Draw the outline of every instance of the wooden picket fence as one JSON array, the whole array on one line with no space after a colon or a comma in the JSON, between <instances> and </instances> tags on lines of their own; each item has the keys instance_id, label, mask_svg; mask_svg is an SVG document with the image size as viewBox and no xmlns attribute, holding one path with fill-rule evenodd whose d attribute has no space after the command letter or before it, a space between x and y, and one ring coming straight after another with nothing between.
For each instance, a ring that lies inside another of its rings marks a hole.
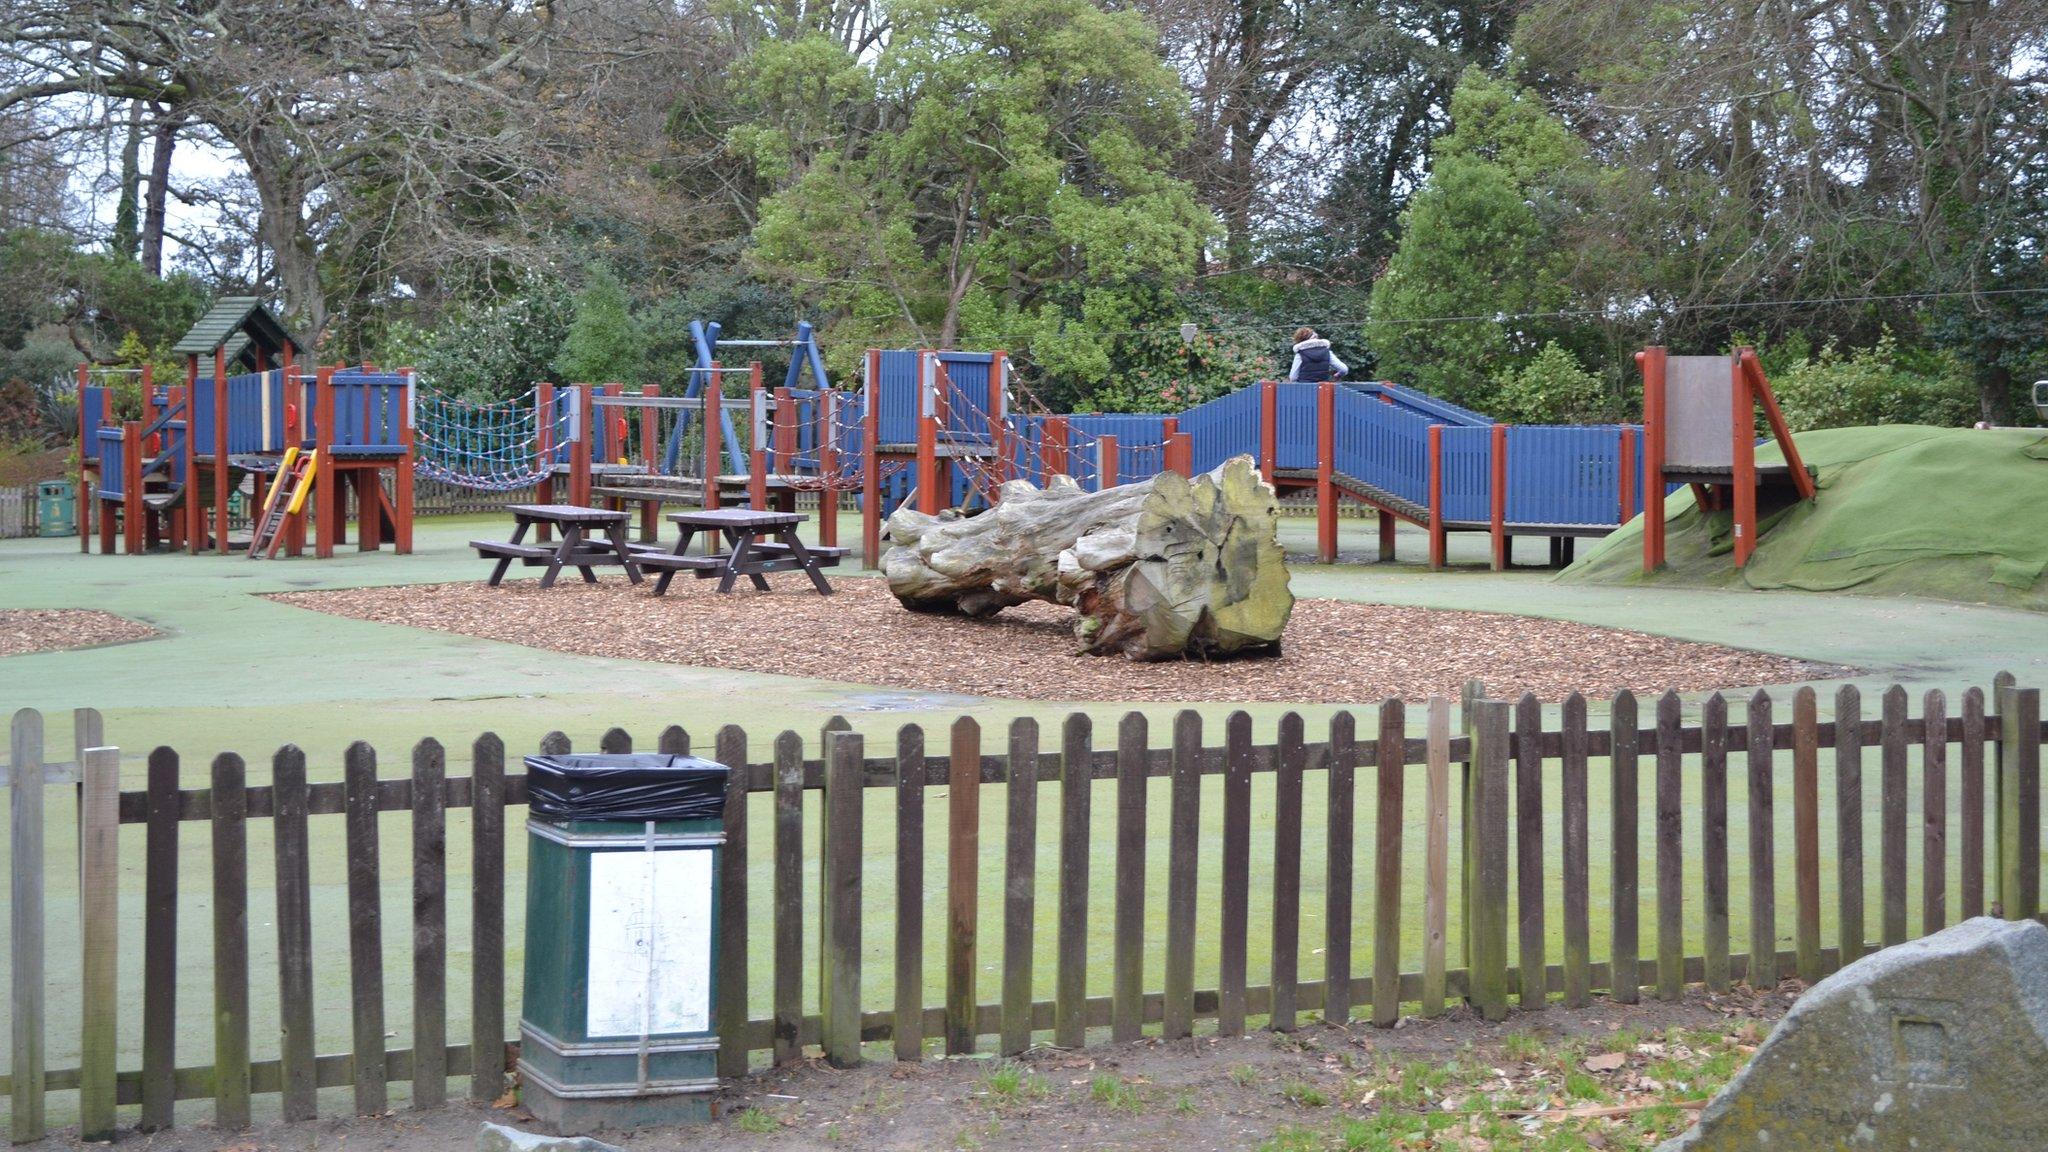
<instances>
[{"instance_id":1,"label":"wooden picket fence","mask_svg":"<svg viewBox=\"0 0 2048 1152\"><path fill-rule=\"evenodd\" d=\"M1548 731L1539 702L1483 699L1428 701L1417 737L1401 700L1381 703L1369 733L1346 711L1313 743L1299 715L1283 716L1274 745L1255 745L1248 716L1232 713L1213 747L1196 712L1175 716L1168 747L1153 747L1146 717L1130 713L1101 748L1086 715L1067 716L1049 753L1034 719L1013 721L1003 755L990 754L972 717L951 724L946 756L928 754L922 729L902 727L892 756L869 758L862 738L834 720L815 759L795 732L776 735L770 760L750 763L748 734L732 725L715 734L712 757L731 765L719 899L726 924L747 924L749 901L767 899L774 913L765 957L746 931L724 931L715 961L720 1074L744 1075L755 1051L787 1064L814 1044L841 1066L886 1041L900 1060L920 1059L928 1036L963 1054L993 1034L999 1052L1138 1038L1149 1024L1176 1038L1209 1019L1221 1034L1298 1028L1307 1013L1393 1025L1407 1006L1430 1015L1461 999L1490 1019L1593 995L1678 997L1686 983L1813 981L1868 950L1908 939L1909 752L1920 750L1921 931L1949 924L1949 866L1957 868L1961 916L2039 914L2041 696L2000 677L1992 699L1971 688L1951 716L1942 692L1928 692L1918 718L1897 686L1868 720L1856 687L1839 690L1833 721L1820 722L1812 689L1795 692L1788 724L1758 692L1739 726L1718 694L1686 725L1676 694L1657 699L1644 726L1633 694L1615 696L1605 728L1589 728L1586 700L1567 698ZM152 750L144 791L119 791L119 751L102 747L97 713L73 715L82 764L44 764L41 715L16 714L11 739L13 955L11 1133L18 1142L43 1135L45 1093L77 1090L84 1137L112 1135L118 1105L139 1104L142 1129L167 1128L177 1099L211 1098L221 1129L247 1126L253 1093L280 1093L286 1120L314 1117L317 1088L351 1086L357 1113L385 1111L388 1083L409 1081L416 1107L444 1102L450 1076L467 1076L472 1097L497 1098L515 1051L503 1012L506 809L525 803L525 781L491 733L474 741L470 777L447 778L442 744L422 740L404 778L380 778L374 748L350 745L341 782L309 783L299 748L277 750L268 784L250 784L241 756L215 756L206 788L186 789L175 750ZM44 1068L43 792L81 781L82 1059L75 1069ZM324 1055L314 1048L308 821L334 816L345 824L352 1046ZM176 1066L180 824L209 824L213 1062ZM412 1004L414 1047L386 1051L378 813L411 813ZM248 824L274 822L280 1057L251 1059ZM117 1069L116 1022L137 1014L116 996L118 825L145 825L140 1068ZM446 812L471 808L473 984L467 1043L448 1042ZM1253 777L1273 776L1270 963L1259 985L1248 970ZM1053 998L1033 999L1041 786L1057 782L1058 826ZM942 788L949 830L943 903L944 1002L925 1003L927 789ZM1597 761L1611 774L1610 956L1591 955L1588 777ZM1302 797L1311 785L1327 790L1320 972L1302 971ZM894 892L862 892L865 789L893 791ZM1730 940L1729 772L1747 780L1748 941ZM1162 777L1167 794L1165 939L1145 938L1149 792ZM1777 799L1787 788L1777 753L1790 752L1794 949L1777 948ZM1878 753L1880 922L1874 943L1865 930L1864 749ZM862 909L894 901L891 989L862 988ZM1831 749L1835 776L1835 940L1823 941L1820 750ZM1113 889L1109 996L1087 995L1089 895L1096 882ZM1655 912L1648 955L1639 923L1639 775L1647 758L1652 781ZM1203 777L1221 776L1221 857L1205 865L1217 887L1197 891ZM1425 894L1420 970L1402 970L1403 881L1421 868ZM1686 954L1683 879L1688 852L1703 869L1703 952ZM1371 859L1371 969L1354 963L1353 880ZM1003 790L1003 844L980 843L982 785L1040 784ZM984 866L1004 876L1001 924L985 932L977 899ZM805 931L819 931L818 1016L804 1012ZM1197 939L1214 939L1221 959L1215 987L1195 987ZM1410 766L1422 766L1426 821L1405 826ZM807 929L803 878L807 851L820 857L819 904ZM771 804L770 843L749 843L748 805ZM1095 820L1114 821L1113 859L1090 859ZM1543 852L1546 821L1561 820L1562 857L1554 874ZM767 974L770 1014L749 1018L749 982ZM983 1002L983 949L1000 957L996 1000ZM1144 987L1145 955L1164 944L1164 986ZM1696 774L1702 817L1688 830L1680 795ZM672 726L657 738L660 751L688 753L691 736ZM748 863L772 860L769 890L750 892ZM1361 789L1376 797L1374 828L1354 828ZM1952 748L1961 844L1948 845ZM1113 812L1091 812L1096 781L1113 782ZM821 844L805 845L805 794L813 800ZM613 728L600 750L631 751L631 737ZM1560 917L1561 957L1547 955L1551 915ZM1545 779L1559 783L1557 812L1545 811ZM570 741L554 732L540 751L567 752ZM1450 860L1455 816L1462 859Z\"/></svg>"}]
</instances>

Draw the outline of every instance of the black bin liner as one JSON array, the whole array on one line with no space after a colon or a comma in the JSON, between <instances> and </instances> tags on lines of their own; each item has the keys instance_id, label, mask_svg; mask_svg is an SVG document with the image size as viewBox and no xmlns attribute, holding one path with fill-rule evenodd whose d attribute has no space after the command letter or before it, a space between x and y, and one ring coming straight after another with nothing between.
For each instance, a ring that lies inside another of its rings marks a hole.
<instances>
[{"instance_id":1,"label":"black bin liner","mask_svg":"<svg viewBox=\"0 0 2048 1152\"><path fill-rule=\"evenodd\" d=\"M728 767L702 758L661 753L629 753L625 754L530 756L523 761L528 771L528 798L531 814L553 820L646 821L722 819Z\"/></svg>"}]
</instances>

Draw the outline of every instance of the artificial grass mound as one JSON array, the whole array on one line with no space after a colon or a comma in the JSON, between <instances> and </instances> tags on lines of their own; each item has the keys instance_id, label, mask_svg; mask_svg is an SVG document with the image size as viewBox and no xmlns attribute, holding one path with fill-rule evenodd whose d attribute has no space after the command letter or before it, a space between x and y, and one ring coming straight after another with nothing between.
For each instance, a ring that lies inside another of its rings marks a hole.
<instances>
[{"instance_id":1,"label":"artificial grass mound","mask_svg":"<svg viewBox=\"0 0 2048 1152\"><path fill-rule=\"evenodd\" d=\"M2048 460L2039 429L1969 430L1900 425L1812 431L1796 437L1800 453L1817 474L1818 496L1760 521L1757 548L1745 570L1732 567L1729 513L1702 511L1685 488L1667 498L1667 569L1649 577L1641 573L1642 523L1640 517L1604 540L1556 578L1568 582L1683 584L1916 596L2048 611L2048 583L2040 579L2048 564ZM1783 461L1773 444L1758 453L1759 463Z\"/></svg>"}]
</instances>

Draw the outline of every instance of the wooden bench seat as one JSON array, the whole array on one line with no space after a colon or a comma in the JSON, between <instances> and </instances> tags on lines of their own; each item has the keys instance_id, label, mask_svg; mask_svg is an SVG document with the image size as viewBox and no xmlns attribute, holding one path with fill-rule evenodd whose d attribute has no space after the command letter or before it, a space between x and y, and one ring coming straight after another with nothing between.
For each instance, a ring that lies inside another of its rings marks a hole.
<instances>
[{"instance_id":1,"label":"wooden bench seat","mask_svg":"<svg viewBox=\"0 0 2048 1152\"><path fill-rule=\"evenodd\" d=\"M542 561L544 562L553 556L555 549L551 547L492 541L476 541L469 541L469 546L477 551L480 556L497 556Z\"/></svg>"}]
</instances>

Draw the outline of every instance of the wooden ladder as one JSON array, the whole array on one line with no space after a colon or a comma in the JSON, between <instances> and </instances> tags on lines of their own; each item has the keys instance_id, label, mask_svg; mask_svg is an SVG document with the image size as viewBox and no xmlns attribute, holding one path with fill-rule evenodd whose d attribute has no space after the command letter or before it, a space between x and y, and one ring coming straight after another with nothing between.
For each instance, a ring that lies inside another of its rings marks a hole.
<instances>
[{"instance_id":1,"label":"wooden ladder","mask_svg":"<svg viewBox=\"0 0 2048 1152\"><path fill-rule=\"evenodd\" d=\"M317 470L317 451L294 448L286 449L257 521L247 554L249 558L274 556L284 535L283 530L291 517L302 512L312 480Z\"/></svg>"}]
</instances>

